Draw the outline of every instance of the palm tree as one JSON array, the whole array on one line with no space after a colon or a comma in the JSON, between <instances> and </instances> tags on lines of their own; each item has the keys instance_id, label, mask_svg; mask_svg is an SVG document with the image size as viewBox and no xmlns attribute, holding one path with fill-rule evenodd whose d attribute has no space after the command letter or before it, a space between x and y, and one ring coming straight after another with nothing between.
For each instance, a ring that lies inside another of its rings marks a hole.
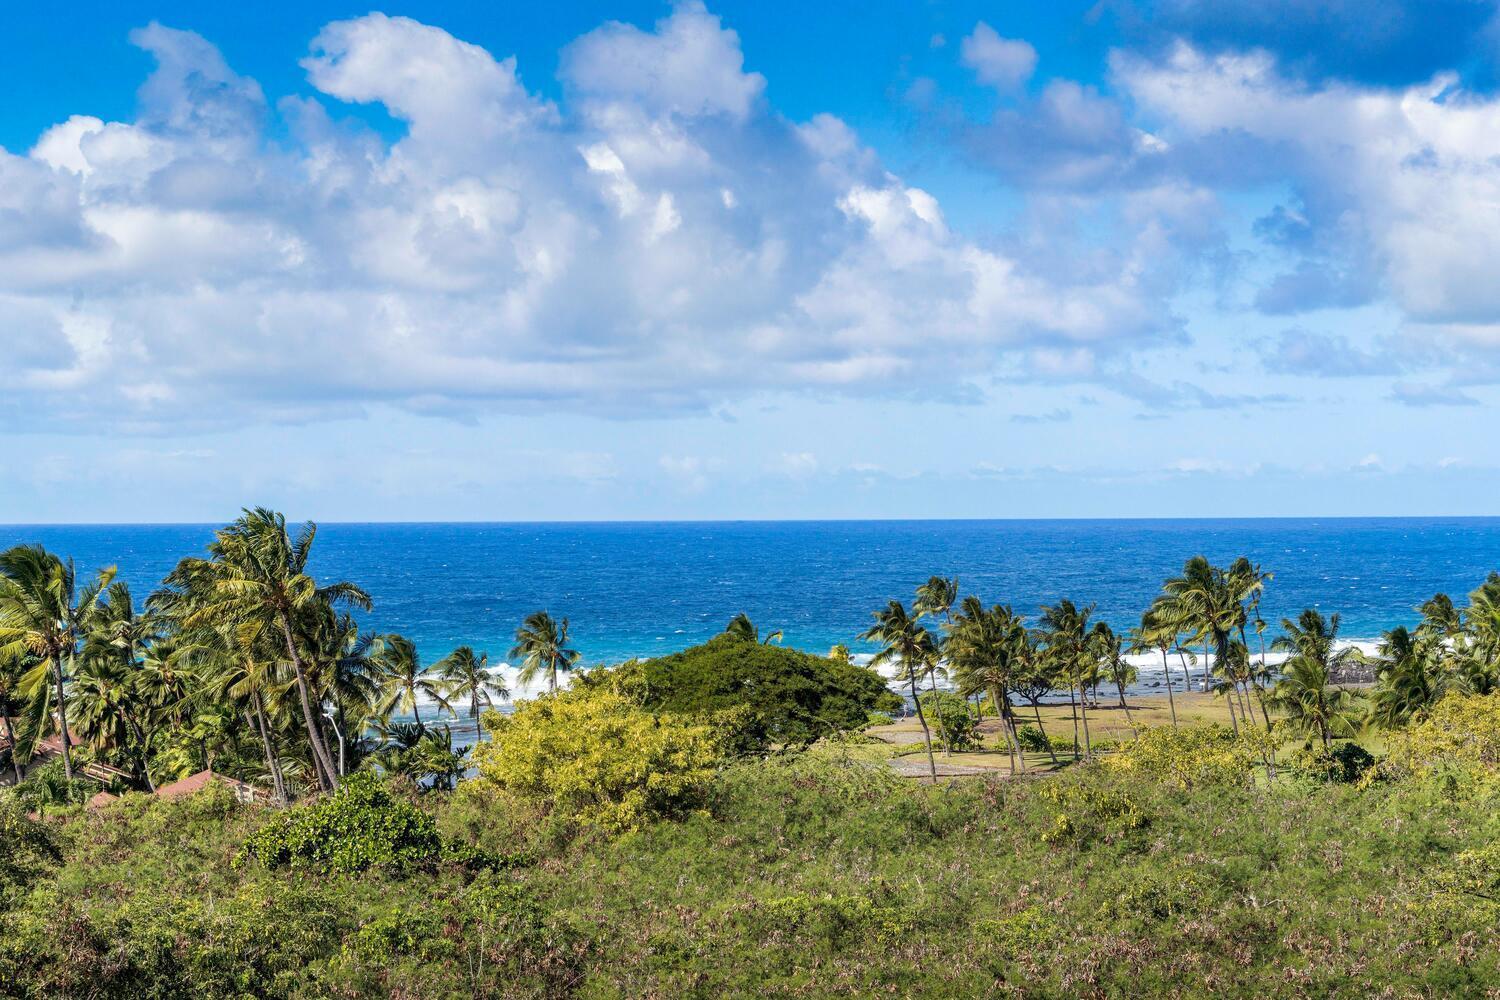
<instances>
[{"instance_id":1,"label":"palm tree","mask_svg":"<svg viewBox=\"0 0 1500 1000\"><path fill-rule=\"evenodd\" d=\"M740 611L727 625L724 633L749 642L761 642L758 627L754 625L746 613ZM783 641L783 631L778 629L769 633L763 641L763 645Z\"/></svg>"},{"instance_id":2,"label":"palm tree","mask_svg":"<svg viewBox=\"0 0 1500 1000\"><path fill-rule=\"evenodd\" d=\"M1168 693L1171 718L1174 729L1178 726L1173 689L1168 660L1168 652L1175 643L1179 630L1171 620L1169 608L1159 598L1142 615L1140 624L1132 632L1132 651L1142 653L1152 650L1159 651L1162 659L1163 671Z\"/></svg>"},{"instance_id":3,"label":"palm tree","mask_svg":"<svg viewBox=\"0 0 1500 1000\"><path fill-rule=\"evenodd\" d=\"M12 721L16 709L21 678L28 670L25 656L18 654L6 655L0 652L0 720L16 783L22 782L24 776L21 766L17 737Z\"/></svg>"},{"instance_id":4,"label":"palm tree","mask_svg":"<svg viewBox=\"0 0 1500 1000\"><path fill-rule=\"evenodd\" d=\"M425 728L420 717L419 700L426 696L444 709L452 711L445 697L445 686L429 667L422 666L417 649L410 640L398 634L381 637L377 642L373 658L381 675L381 695L378 711L387 716L394 712L411 712L417 726Z\"/></svg>"},{"instance_id":5,"label":"palm tree","mask_svg":"<svg viewBox=\"0 0 1500 1000\"><path fill-rule=\"evenodd\" d=\"M945 624L951 620L949 613L958 596L958 580L932 575L927 582L916 589L916 598L912 609L915 617L919 620L924 617L943 618ZM929 689L936 699L938 674L943 671L941 657L935 657L928 665ZM940 712L937 719L940 736L943 742L945 757L950 756L950 741L945 730L943 717Z\"/></svg>"},{"instance_id":6,"label":"palm tree","mask_svg":"<svg viewBox=\"0 0 1500 1000\"><path fill-rule=\"evenodd\" d=\"M1283 713L1292 731L1308 734L1317 733L1326 750L1334 736L1353 737L1357 726L1353 694L1345 688L1332 686L1332 678L1338 670L1359 659L1358 650L1352 647L1334 651L1341 618L1337 613L1326 619L1314 608L1303 610L1297 622L1282 620L1283 635L1272 643L1272 650L1290 654L1282 669L1282 677L1272 690L1270 704Z\"/></svg>"},{"instance_id":7,"label":"palm tree","mask_svg":"<svg viewBox=\"0 0 1500 1000\"><path fill-rule=\"evenodd\" d=\"M567 672L572 669L580 657L580 652L569 647L569 619L563 618L559 624L547 611L537 611L528 616L515 634L516 644L509 653L509 658L521 661L518 679L523 686L529 685L538 675L546 674L549 692L556 692L559 671ZM747 625L749 621L741 615Z\"/></svg>"},{"instance_id":8,"label":"palm tree","mask_svg":"<svg viewBox=\"0 0 1500 1000\"><path fill-rule=\"evenodd\" d=\"M883 647L872 660L872 667L895 663L901 671L900 679L908 682L922 732L929 766L931 784L937 780L930 732L918 694L917 681L937 657L937 647L932 636L916 617L910 615L900 601L891 600L885 608L874 612L875 625L859 636L861 640L880 642Z\"/></svg>"},{"instance_id":9,"label":"palm tree","mask_svg":"<svg viewBox=\"0 0 1500 1000\"><path fill-rule=\"evenodd\" d=\"M149 751L144 720L150 709L141 696L136 671L113 656L83 659L71 685L70 699L77 735L98 751L124 754L132 763L137 778L151 791L156 790L149 773Z\"/></svg>"},{"instance_id":10,"label":"palm tree","mask_svg":"<svg viewBox=\"0 0 1500 1000\"><path fill-rule=\"evenodd\" d=\"M509 696L504 684L487 670L488 653L475 653L471 646L459 646L436 665L447 684L449 697L457 699L465 698L469 700L469 715L478 727L481 704L492 706L494 697L504 698ZM479 739L483 740L483 732L480 728Z\"/></svg>"},{"instance_id":11,"label":"palm tree","mask_svg":"<svg viewBox=\"0 0 1500 1000\"><path fill-rule=\"evenodd\" d=\"M185 558L168 578L167 584L188 596L193 608L183 622L188 629L222 620L238 621L243 629L276 633L284 646L295 675L301 712L320 786L329 791L339 786L337 769L322 734L319 712L315 706L315 684L298 639L295 620L317 606L345 604L368 611L372 604L368 595L354 584L342 581L320 587L306 570L317 528L310 521L292 538L283 515L264 508L246 509L240 518L219 532L209 547L210 559Z\"/></svg>"},{"instance_id":12,"label":"palm tree","mask_svg":"<svg viewBox=\"0 0 1500 1000\"><path fill-rule=\"evenodd\" d=\"M1136 681L1138 676L1136 668L1125 659L1122 648L1122 638L1113 631L1107 623L1101 621L1096 623L1091 634L1095 654L1106 678L1114 684L1117 690L1120 707L1124 710L1128 724L1133 725L1125 695L1125 688Z\"/></svg>"},{"instance_id":13,"label":"palm tree","mask_svg":"<svg viewBox=\"0 0 1500 1000\"><path fill-rule=\"evenodd\" d=\"M79 588L72 560L65 562L39 545L20 545L0 554L0 657L32 656L36 663L19 684L23 693L32 696L32 737L41 736L54 698L66 779L72 781L71 737L68 726L65 683L72 670L81 639L87 634L97 612L100 596L114 578L114 567L100 571L93 581Z\"/></svg>"},{"instance_id":14,"label":"palm tree","mask_svg":"<svg viewBox=\"0 0 1500 1000\"><path fill-rule=\"evenodd\" d=\"M1055 605L1043 607L1041 619L1045 636L1044 641L1047 654L1056 665L1059 675L1068 681L1070 700L1073 704L1075 720L1075 759L1078 755L1078 718L1081 710L1085 754L1091 755L1091 741L1087 718L1087 707L1083 692L1084 685L1098 670L1098 661L1093 657L1088 640L1088 620L1093 610L1092 604L1080 609L1071 600L1061 599ZM1075 689L1079 696L1075 703L1073 699Z\"/></svg>"},{"instance_id":15,"label":"palm tree","mask_svg":"<svg viewBox=\"0 0 1500 1000\"><path fill-rule=\"evenodd\" d=\"M1422 715L1446 693L1450 680L1441 673L1436 639L1398 627L1386 633L1381 642L1375 659L1379 680L1371 696L1371 721L1388 728L1397 728Z\"/></svg>"},{"instance_id":16,"label":"palm tree","mask_svg":"<svg viewBox=\"0 0 1500 1000\"><path fill-rule=\"evenodd\" d=\"M1000 716L1010 756L1011 772L1026 769L1010 699L1010 692L1025 655L1026 631L1023 622L1007 607L998 605L986 610L976 596L965 597L958 613L952 617L943 649L953 669L955 682L961 695L988 693Z\"/></svg>"},{"instance_id":17,"label":"palm tree","mask_svg":"<svg viewBox=\"0 0 1500 1000\"><path fill-rule=\"evenodd\" d=\"M1217 669L1227 658L1230 635L1241 625L1244 612L1233 585L1224 570L1213 566L1201 555L1188 560L1180 576L1169 579L1163 586L1164 594L1170 604L1173 616L1203 644L1205 663L1202 690L1209 690L1209 658L1211 648L1214 655L1213 664Z\"/></svg>"}]
</instances>

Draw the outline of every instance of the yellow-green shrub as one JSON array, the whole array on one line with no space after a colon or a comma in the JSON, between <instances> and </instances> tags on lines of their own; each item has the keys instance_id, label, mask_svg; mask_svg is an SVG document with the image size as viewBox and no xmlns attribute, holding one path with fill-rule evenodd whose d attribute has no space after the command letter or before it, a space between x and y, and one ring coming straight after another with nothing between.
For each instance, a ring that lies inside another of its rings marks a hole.
<instances>
[{"instance_id":1,"label":"yellow-green shrub","mask_svg":"<svg viewBox=\"0 0 1500 1000\"><path fill-rule=\"evenodd\" d=\"M1143 728L1135 739L1124 744L1117 752L1101 759L1101 766L1111 771L1148 777L1186 790L1205 785L1241 783L1249 780L1251 769L1262 761L1269 745L1264 731L1249 727L1239 737L1218 724L1204 726Z\"/></svg>"},{"instance_id":2,"label":"yellow-green shrub","mask_svg":"<svg viewBox=\"0 0 1500 1000\"><path fill-rule=\"evenodd\" d=\"M654 818L698 808L722 759L711 727L669 715L655 715L639 707L634 701L607 690L578 690L539 698L523 704L511 717L486 716L493 739L476 747L473 757L481 777L523 799L543 805L582 824L617 831L633 829Z\"/></svg>"},{"instance_id":3,"label":"yellow-green shrub","mask_svg":"<svg viewBox=\"0 0 1500 1000\"><path fill-rule=\"evenodd\" d=\"M1383 770L1397 776L1432 773L1442 770L1459 770L1492 774L1500 772L1500 693L1487 695L1449 695L1438 702L1424 721L1391 734L1390 752Z\"/></svg>"}]
</instances>

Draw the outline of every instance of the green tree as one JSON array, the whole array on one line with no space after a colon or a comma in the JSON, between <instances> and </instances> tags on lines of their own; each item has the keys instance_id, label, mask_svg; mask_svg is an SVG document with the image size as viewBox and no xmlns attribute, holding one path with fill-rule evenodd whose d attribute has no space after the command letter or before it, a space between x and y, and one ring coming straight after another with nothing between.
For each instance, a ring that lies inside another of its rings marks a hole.
<instances>
[{"instance_id":1,"label":"green tree","mask_svg":"<svg viewBox=\"0 0 1500 1000\"><path fill-rule=\"evenodd\" d=\"M908 683L922 730L929 767L931 783L936 784L937 779L930 730L918 695L917 680L927 673L930 664L937 659L938 649L933 637L917 618L911 615L900 601L892 599L884 609L874 612L875 624L860 636L862 640L879 642L883 647L872 660L872 666L895 665L900 669L900 679Z\"/></svg>"},{"instance_id":2,"label":"green tree","mask_svg":"<svg viewBox=\"0 0 1500 1000\"><path fill-rule=\"evenodd\" d=\"M1088 621L1094 606L1079 608L1070 600L1061 598L1055 605L1043 607L1041 619L1046 653L1056 666L1059 676L1067 681L1075 719L1074 748L1075 759L1079 754L1078 721L1081 713L1084 754L1092 754L1084 686L1097 671L1098 663L1090 644ZM1074 700L1075 690L1079 697Z\"/></svg>"},{"instance_id":3,"label":"green tree","mask_svg":"<svg viewBox=\"0 0 1500 1000\"><path fill-rule=\"evenodd\" d=\"M82 642L99 611L99 599L114 577L114 567L100 571L93 581L79 587L72 560L64 561L38 545L20 545L0 554L0 658L30 655L35 664L19 682L22 695L31 698L29 717L32 740L42 735L54 710L59 731L66 781L73 781L72 738L69 730L65 686Z\"/></svg>"},{"instance_id":4,"label":"green tree","mask_svg":"<svg viewBox=\"0 0 1500 1000\"><path fill-rule=\"evenodd\" d=\"M1025 664L1027 637L1024 623L1009 607L998 605L986 609L978 598L971 595L964 599L957 613L952 616L942 649L951 666L960 695L988 694L1001 718L1012 773L1025 770L1024 754L1020 742L1010 695Z\"/></svg>"},{"instance_id":5,"label":"green tree","mask_svg":"<svg viewBox=\"0 0 1500 1000\"><path fill-rule=\"evenodd\" d=\"M1104 677L1116 687L1120 706L1126 715L1127 722L1133 725L1125 695L1125 688L1136 681L1138 676L1136 668L1125 659L1123 645L1124 641L1106 622L1096 622L1091 633L1094 652Z\"/></svg>"},{"instance_id":6,"label":"green tree","mask_svg":"<svg viewBox=\"0 0 1500 1000\"><path fill-rule=\"evenodd\" d=\"M1175 729L1178 725L1172 679L1168 661L1168 652L1175 644L1180 631L1171 616L1170 607L1159 598L1142 615L1140 624L1131 632L1131 649L1139 653L1157 651L1161 655L1164 678L1166 683L1172 724Z\"/></svg>"},{"instance_id":7,"label":"green tree","mask_svg":"<svg viewBox=\"0 0 1500 1000\"><path fill-rule=\"evenodd\" d=\"M1282 627L1284 634L1272 643L1272 650L1290 654L1282 667L1282 678L1272 690L1270 704L1283 714L1289 727L1295 732L1318 735L1326 750L1334 737L1352 737L1358 726L1353 693L1332 684L1332 678L1337 670L1359 660L1356 648L1335 649L1341 617L1336 613L1325 619L1315 608L1304 609L1297 622L1283 618Z\"/></svg>"},{"instance_id":8,"label":"green tree","mask_svg":"<svg viewBox=\"0 0 1500 1000\"><path fill-rule=\"evenodd\" d=\"M345 604L366 610L372 606L368 594L350 582L338 582L320 586L308 572L308 562L316 534L316 525L307 522L293 538L282 514L264 508L246 509L239 519L217 532L207 559L185 558L167 579L168 586L185 596L191 608L183 623L189 629L219 621L234 621L248 631L269 631L278 636L292 666L303 721L319 785L328 791L338 786L339 774L322 734L316 678L312 676L297 633L296 620L317 606Z\"/></svg>"},{"instance_id":9,"label":"green tree","mask_svg":"<svg viewBox=\"0 0 1500 1000\"><path fill-rule=\"evenodd\" d=\"M761 641L758 628L745 612L738 612L726 627L724 633L746 641L770 643L783 641L783 630L773 630Z\"/></svg>"},{"instance_id":10,"label":"green tree","mask_svg":"<svg viewBox=\"0 0 1500 1000\"><path fill-rule=\"evenodd\" d=\"M425 696L446 710L452 710L446 699L446 686L441 678L428 667L422 665L417 648L412 641L398 634L390 634L377 641L373 659L380 673L380 699L378 703L378 713L387 716L396 712L411 712L419 729L424 727L420 715L419 701Z\"/></svg>"},{"instance_id":11,"label":"green tree","mask_svg":"<svg viewBox=\"0 0 1500 1000\"><path fill-rule=\"evenodd\" d=\"M521 661L518 678L522 686L529 686L537 676L547 676L549 693L557 690L559 672L566 672L572 669L580 657L580 652L569 647L569 620L565 617L559 622L544 610L535 612L528 616L515 634L516 643L509 653L511 659Z\"/></svg>"},{"instance_id":12,"label":"green tree","mask_svg":"<svg viewBox=\"0 0 1500 1000\"><path fill-rule=\"evenodd\" d=\"M487 669L488 653L475 653L471 646L459 646L436 665L443 679L447 684L447 692L450 699L469 701L469 716L477 726L482 706L492 706L496 697L505 698L509 694L502 681ZM482 726L478 738L483 739Z\"/></svg>"},{"instance_id":13,"label":"green tree","mask_svg":"<svg viewBox=\"0 0 1500 1000\"><path fill-rule=\"evenodd\" d=\"M1397 728L1422 717L1448 690L1450 680L1442 672L1439 657L1439 644L1437 638L1411 631L1402 625L1385 633L1373 662L1378 670L1378 681L1371 695L1370 717L1373 722L1386 728Z\"/></svg>"}]
</instances>

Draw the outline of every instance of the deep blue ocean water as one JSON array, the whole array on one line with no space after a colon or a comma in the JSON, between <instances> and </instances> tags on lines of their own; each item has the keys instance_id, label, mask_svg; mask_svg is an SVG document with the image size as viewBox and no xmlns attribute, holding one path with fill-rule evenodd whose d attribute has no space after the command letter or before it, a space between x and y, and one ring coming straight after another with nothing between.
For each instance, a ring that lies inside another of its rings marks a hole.
<instances>
[{"instance_id":1,"label":"deep blue ocean water","mask_svg":"<svg viewBox=\"0 0 1500 1000\"><path fill-rule=\"evenodd\" d=\"M959 577L962 591L1030 613L1059 596L1097 605L1098 614L1120 628L1133 624L1167 577L1197 552L1224 564L1242 553L1274 573L1262 610L1273 623L1310 605L1343 614L1346 639L1372 638L1391 626L1415 622L1413 606L1440 590L1460 598L1500 565L1500 518L1417 519L1339 519L573 523L323 524L319 530L312 569L321 579L349 579L367 588L376 602L368 626L410 635L430 662L465 642L503 659L520 619L539 607L570 618L575 642L588 664L661 654L705 640L742 609L764 630L783 628L788 645L822 652L837 641L868 650L855 639L875 609L894 596L909 601L915 587L933 573ZM142 598L182 556L201 553L214 525L0 526L0 546L36 541L75 559L81 571L112 564Z\"/></svg>"}]
</instances>

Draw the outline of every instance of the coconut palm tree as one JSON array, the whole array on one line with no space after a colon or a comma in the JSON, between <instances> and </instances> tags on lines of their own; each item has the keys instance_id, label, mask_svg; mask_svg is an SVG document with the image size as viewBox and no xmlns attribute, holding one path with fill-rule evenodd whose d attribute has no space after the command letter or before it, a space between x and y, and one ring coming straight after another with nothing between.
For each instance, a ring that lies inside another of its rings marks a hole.
<instances>
[{"instance_id":1,"label":"coconut palm tree","mask_svg":"<svg viewBox=\"0 0 1500 1000\"><path fill-rule=\"evenodd\" d=\"M1290 654L1282 667L1282 677L1272 689L1270 703L1283 714L1288 725L1294 732L1318 735L1325 749L1336 736L1352 737L1357 729L1354 695L1349 690L1332 685L1332 678L1338 670L1358 660L1359 654L1356 648L1335 649L1341 618L1336 613L1325 619L1315 608L1303 610L1297 622L1283 618L1281 635L1271 645L1272 650Z\"/></svg>"},{"instance_id":2,"label":"coconut palm tree","mask_svg":"<svg viewBox=\"0 0 1500 1000\"><path fill-rule=\"evenodd\" d=\"M1011 772L1026 769L1010 698L1010 692L1021 664L1026 638L1024 623L1007 607L998 605L986 610L978 598L972 595L965 598L957 614L952 616L942 649L951 666L960 695L988 694L999 713L1010 757Z\"/></svg>"},{"instance_id":3,"label":"coconut palm tree","mask_svg":"<svg viewBox=\"0 0 1500 1000\"><path fill-rule=\"evenodd\" d=\"M320 786L329 791L339 786L339 774L322 734L317 689L298 636L296 620L320 605L347 605L369 611L370 596L352 583L340 582L319 586L307 570L317 526L309 522L293 538L282 514L264 508L246 509L238 520L216 533L208 559L185 558L167 579L168 587L186 596L192 609L183 620L188 629L230 619L249 631L270 631L282 644L293 669L302 717Z\"/></svg>"},{"instance_id":4,"label":"coconut palm tree","mask_svg":"<svg viewBox=\"0 0 1500 1000\"><path fill-rule=\"evenodd\" d=\"M1452 680L1442 672L1438 652L1438 643L1434 638L1410 631L1403 626L1388 631L1383 638L1373 661L1378 671L1378 682L1371 695L1370 717L1373 722L1387 728L1397 728L1421 716L1445 694Z\"/></svg>"},{"instance_id":5,"label":"coconut palm tree","mask_svg":"<svg viewBox=\"0 0 1500 1000\"><path fill-rule=\"evenodd\" d=\"M398 633L380 637L375 643L373 659L380 676L380 694L377 711L384 717L396 712L411 712L417 726L425 728L420 716L419 700L425 696L444 709L452 711L446 699L446 686L430 667L423 667L416 645L411 641Z\"/></svg>"},{"instance_id":6,"label":"coconut palm tree","mask_svg":"<svg viewBox=\"0 0 1500 1000\"><path fill-rule=\"evenodd\" d=\"M18 784L25 776L22 770L17 737L12 720L17 709L20 695L19 690L21 679L29 670L26 657L21 654L6 655L0 652L0 728L0 735L4 736L15 780Z\"/></svg>"},{"instance_id":7,"label":"coconut palm tree","mask_svg":"<svg viewBox=\"0 0 1500 1000\"><path fill-rule=\"evenodd\" d=\"M155 790L149 771L149 749L147 737L149 706L141 695L136 668L121 662L117 654L103 657L83 657L72 680L69 700L76 734L100 753L117 753L130 760L137 779L149 790Z\"/></svg>"},{"instance_id":8,"label":"coconut palm tree","mask_svg":"<svg viewBox=\"0 0 1500 1000\"><path fill-rule=\"evenodd\" d=\"M916 589L916 597L912 609L915 617L919 620L925 617L931 617L935 620L942 619L944 624L951 620L950 611L958 596L958 578L950 579L935 575ZM936 701L937 679L940 673L946 676L941 657L936 657L928 666L929 689ZM945 757L950 755L950 741L945 730L943 718L940 712L937 719L939 733L943 743Z\"/></svg>"},{"instance_id":9,"label":"coconut palm tree","mask_svg":"<svg viewBox=\"0 0 1500 1000\"><path fill-rule=\"evenodd\" d=\"M1131 650L1141 654L1152 650L1160 652L1168 696L1171 719L1174 730L1178 726L1172 680L1168 660L1169 651L1175 643L1179 631L1170 618L1169 609L1159 598L1142 615L1140 625L1131 631Z\"/></svg>"},{"instance_id":10,"label":"coconut palm tree","mask_svg":"<svg viewBox=\"0 0 1500 1000\"><path fill-rule=\"evenodd\" d=\"M927 672L929 664L937 659L937 646L930 632L898 600L891 600L885 608L874 612L875 624L859 636L862 640L879 642L883 647L872 660L872 666L895 665L900 668L900 679L908 683L923 735L931 782L935 785L937 779L930 732L918 693L917 680Z\"/></svg>"},{"instance_id":11,"label":"coconut palm tree","mask_svg":"<svg viewBox=\"0 0 1500 1000\"><path fill-rule=\"evenodd\" d=\"M506 698L509 693L501 680L487 670L488 653L476 653L471 646L459 646L436 665L442 677L447 683L449 697L455 699L467 699L469 703L469 717L478 725L481 704L492 707L495 697ZM483 739L482 728L479 732L479 739Z\"/></svg>"},{"instance_id":12,"label":"coconut palm tree","mask_svg":"<svg viewBox=\"0 0 1500 1000\"><path fill-rule=\"evenodd\" d=\"M749 642L761 642L758 629L745 612L739 612L726 626L724 634L733 636ZM767 635L762 644L769 644L773 642L781 642L783 638L782 630L777 629Z\"/></svg>"},{"instance_id":13,"label":"coconut palm tree","mask_svg":"<svg viewBox=\"0 0 1500 1000\"><path fill-rule=\"evenodd\" d=\"M1212 565L1201 555L1188 559L1180 576L1169 579L1163 586L1164 595L1170 603L1173 617L1202 644L1205 663L1202 691L1209 690L1211 650L1215 667L1222 665L1227 658L1230 637L1240 625L1244 612L1235 588L1225 571Z\"/></svg>"},{"instance_id":14,"label":"coconut palm tree","mask_svg":"<svg viewBox=\"0 0 1500 1000\"><path fill-rule=\"evenodd\" d=\"M71 735L69 731L65 687L81 643L97 615L100 597L116 575L113 567L100 571L92 581L79 587L72 559L64 561L38 545L20 545L0 554L0 657L31 656L36 662L19 684L22 694L31 698L29 727L33 740L41 735L50 715L55 709L66 779L72 781Z\"/></svg>"},{"instance_id":15,"label":"coconut palm tree","mask_svg":"<svg viewBox=\"0 0 1500 1000\"><path fill-rule=\"evenodd\" d=\"M1138 674L1137 669L1124 658L1123 639L1113 631L1106 622L1096 622L1091 633L1095 653L1105 678L1116 686L1120 706L1125 713L1128 724L1133 725L1125 695L1125 688L1137 680Z\"/></svg>"},{"instance_id":16,"label":"coconut palm tree","mask_svg":"<svg viewBox=\"0 0 1500 1000\"><path fill-rule=\"evenodd\" d=\"M518 679L523 686L529 685L537 676L547 676L549 692L556 692L559 671L564 672L571 670L580 657L580 652L569 647L569 619L563 618L560 623L544 611L537 611L528 616L515 634L516 644L509 653L509 659L521 661Z\"/></svg>"},{"instance_id":17,"label":"coconut palm tree","mask_svg":"<svg viewBox=\"0 0 1500 1000\"><path fill-rule=\"evenodd\" d=\"M1047 655L1054 662L1059 676L1067 681L1075 719L1075 758L1079 756L1078 737L1078 719L1081 712L1084 753L1091 756L1091 740L1087 718L1087 706L1083 691L1084 686L1098 670L1098 662L1090 648L1088 620L1093 610L1092 604L1080 609L1071 600L1061 599L1056 604L1042 608L1041 622L1044 632L1044 644ZM1075 689L1079 698L1074 702Z\"/></svg>"}]
</instances>

